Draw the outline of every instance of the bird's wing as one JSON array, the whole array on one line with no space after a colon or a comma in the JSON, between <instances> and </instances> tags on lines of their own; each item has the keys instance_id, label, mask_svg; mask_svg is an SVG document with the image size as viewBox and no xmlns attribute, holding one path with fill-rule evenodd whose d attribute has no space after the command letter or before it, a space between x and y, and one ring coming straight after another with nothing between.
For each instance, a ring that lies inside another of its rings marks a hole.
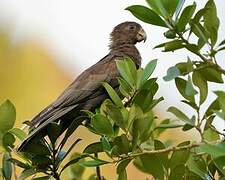
<instances>
[{"instance_id":1,"label":"bird's wing","mask_svg":"<svg viewBox=\"0 0 225 180\"><path fill-rule=\"evenodd\" d=\"M61 112L64 107L68 107L72 106L75 107L79 105L77 104L83 103L89 99L90 98L94 98L93 94L94 95L97 96L103 93L104 93L104 89L101 87L101 83L99 82L107 82L114 86L119 85L114 83L115 78L119 75L114 60L119 57L118 56L111 54L109 54L97 63L91 67L86 70L80 75L77 78L72 84L68 86L65 90L54 102L39 113L32 121L32 126L36 126L41 124L45 122L49 117L53 120L57 118L51 118L54 115L56 117L60 117L56 115L60 113L60 116L65 113ZM113 84L112 83L113 80Z\"/></svg>"}]
</instances>

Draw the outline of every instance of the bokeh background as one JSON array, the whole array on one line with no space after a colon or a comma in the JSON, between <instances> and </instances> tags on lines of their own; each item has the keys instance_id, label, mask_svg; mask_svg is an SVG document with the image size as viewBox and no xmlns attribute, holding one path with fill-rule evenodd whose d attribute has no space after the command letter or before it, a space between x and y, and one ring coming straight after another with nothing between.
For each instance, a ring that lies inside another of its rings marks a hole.
<instances>
[{"instance_id":1,"label":"bokeh background","mask_svg":"<svg viewBox=\"0 0 225 180\"><path fill-rule=\"evenodd\" d=\"M81 72L85 69L98 61L108 53L109 35L115 25L124 21L136 21L140 23L146 31L148 36L148 41L144 44L141 43L137 45L142 55L144 65L150 60L155 58L159 59L157 68L154 75L159 77L160 90L157 96L165 96L165 101L160 104L156 111L159 116L163 118L169 116L166 112L167 107L172 104L184 109L188 114L192 113L186 107L179 102L182 96L177 96L175 86L173 82L165 82L161 79L166 73L167 69L178 62L186 59L188 54L184 50L180 50L174 53L164 53L159 50L153 50L153 47L165 40L162 35L165 29L142 23L132 16L129 12L124 10L127 6L137 4L145 4L145 0L104 0L92 1L84 0L80 1L70 0L0 0L0 103L9 98L15 105L17 109L17 127L20 127L22 122L30 119L43 108L54 100L73 79ZM224 16L225 4L225 0L215 0L218 8L218 14L221 21L219 37L220 41L225 38L225 20ZM84 142L78 149L82 149L87 143L97 138L82 128L76 134L83 138ZM115 179L115 168L107 165L103 170L107 179ZM144 179L144 175L129 166L129 179ZM163 135L164 140L176 137L177 141L191 135L190 134L178 135L172 131ZM196 0L199 9L203 7L207 0ZM220 65L224 67L223 59L225 54L221 53L218 57ZM224 121L218 121L217 125L221 130L224 126ZM223 85L221 87L212 85L211 91L218 88L224 88ZM185 4L191 4L193 0L187 0ZM208 102L215 97L212 93ZM86 176L91 173L91 170L86 173ZM65 180L70 176L64 175Z\"/></svg>"}]
</instances>

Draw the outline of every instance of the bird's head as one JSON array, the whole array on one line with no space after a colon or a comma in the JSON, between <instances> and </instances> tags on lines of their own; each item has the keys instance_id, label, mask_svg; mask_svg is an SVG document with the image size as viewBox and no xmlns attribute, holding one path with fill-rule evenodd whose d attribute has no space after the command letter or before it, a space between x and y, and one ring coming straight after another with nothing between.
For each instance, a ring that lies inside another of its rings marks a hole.
<instances>
[{"instance_id":1,"label":"bird's head","mask_svg":"<svg viewBox=\"0 0 225 180\"><path fill-rule=\"evenodd\" d=\"M111 48L119 45L128 44L135 44L138 42L144 41L145 42L147 37L145 32L142 27L138 23L134 22L123 22L115 27L110 35L111 42L110 46Z\"/></svg>"}]
</instances>

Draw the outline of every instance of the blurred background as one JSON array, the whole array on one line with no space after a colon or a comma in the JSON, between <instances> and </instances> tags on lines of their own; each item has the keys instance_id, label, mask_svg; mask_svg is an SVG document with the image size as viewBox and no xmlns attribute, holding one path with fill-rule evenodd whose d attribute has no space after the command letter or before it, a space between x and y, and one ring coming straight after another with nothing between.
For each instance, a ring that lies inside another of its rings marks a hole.
<instances>
[{"instance_id":1,"label":"blurred background","mask_svg":"<svg viewBox=\"0 0 225 180\"><path fill-rule=\"evenodd\" d=\"M85 0L81 1L67 0L0 0L0 103L7 99L11 100L17 108L17 126L20 127L22 122L30 119L43 108L53 101L76 76L85 69L98 61L108 53L109 35L114 26L124 21L135 21L141 24L146 31L148 36L146 44L140 43L137 45L142 55L143 61L143 66L152 59L159 59L157 68L154 76L159 77L160 90L157 96L164 96L165 101L160 104L156 111L159 116L164 117L168 117L166 110L170 104L184 108L187 113L192 113L183 105L178 101L183 98L177 95L174 82L164 82L162 79L169 67L175 65L177 62L186 60L188 54L183 50L165 54L159 50L153 50L153 47L165 40L162 34L165 29L142 23L132 16L129 12L124 10L127 6L137 4L145 4L145 0L107 0L89 1ZM224 16L225 0L215 0L218 8L218 15L221 21L220 26L219 41L225 38L225 20ZM81 128L78 134L87 142L96 139L92 134ZM115 169L107 165L103 170L107 179L115 179ZM134 179L138 177L146 177L136 171L130 166L129 179ZM225 54L220 53L218 59L221 66L225 67L223 60ZM199 9L207 2L204 0L196 0ZM165 134L162 138L168 139L174 136L174 132ZM225 123L219 120L217 125L222 129ZM220 88L225 88L221 86L212 86L211 91ZM182 136L176 136L178 141L189 134ZM185 5L193 3L193 0L187 0ZM209 101L215 97L212 92ZM85 147L85 143L80 147L81 148Z\"/></svg>"}]
</instances>

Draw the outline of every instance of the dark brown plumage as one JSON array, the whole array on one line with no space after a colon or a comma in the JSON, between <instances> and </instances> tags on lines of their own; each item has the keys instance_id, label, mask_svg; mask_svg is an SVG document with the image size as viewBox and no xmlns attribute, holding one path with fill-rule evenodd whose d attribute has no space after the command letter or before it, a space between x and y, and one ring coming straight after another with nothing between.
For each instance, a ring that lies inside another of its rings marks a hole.
<instances>
[{"instance_id":1,"label":"dark brown plumage","mask_svg":"<svg viewBox=\"0 0 225 180\"><path fill-rule=\"evenodd\" d=\"M84 119L80 118L76 118L80 116L80 110L88 110L92 111L101 104L103 100L107 98L107 94L103 87L101 86L100 82L107 82L114 88L118 88L118 83L116 78L119 74L116 67L115 60L120 59L127 56L131 58L135 63L138 68L141 64L141 57L135 45L136 43L146 39L146 35L144 31L140 25L134 22L125 22L116 26L113 30L110 37L111 42L109 46L110 50L109 54L107 55L97 63L86 70L77 77L74 82L67 87L64 91L54 102L44 109L37 115L32 119L31 124L31 129L34 129L27 138L23 142L19 147L19 151L26 151L26 148L34 138L42 132L45 136L44 130L45 132L48 124L55 121L59 121L66 124L66 128L74 119L78 120L78 126Z\"/></svg>"}]
</instances>

